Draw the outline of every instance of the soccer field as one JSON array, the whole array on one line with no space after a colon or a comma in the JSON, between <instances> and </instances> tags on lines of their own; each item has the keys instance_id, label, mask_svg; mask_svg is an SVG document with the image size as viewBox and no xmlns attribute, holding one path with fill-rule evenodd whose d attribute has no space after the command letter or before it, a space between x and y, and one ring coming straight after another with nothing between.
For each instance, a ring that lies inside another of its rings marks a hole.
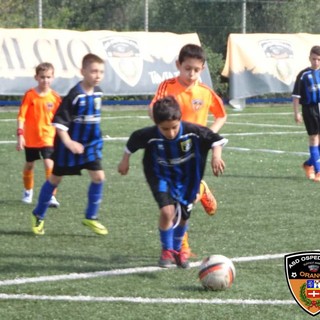
<instances>
[{"instance_id":1,"label":"soccer field","mask_svg":"<svg viewBox=\"0 0 320 320\"><path fill-rule=\"evenodd\" d=\"M221 133L230 140L222 153L227 166L224 175L218 178L213 176L208 164L204 178L218 200L218 213L212 217L206 216L200 204L196 205L191 215L189 233L190 244L196 257L192 259L192 268L187 270L177 269L164 270L157 267L160 251L158 231L158 210L143 176L141 163L142 151L131 156L131 167L128 176L119 176L117 166L127 139L132 130L152 124L144 109L135 107L119 110L115 108L103 110L102 130L106 138L103 163L107 178L99 218L109 229L108 236L97 236L81 225L86 202L86 195L89 179L85 170L81 177L65 177L58 189L57 198L61 205L59 209L49 209L45 224L46 234L42 237L31 234L30 216L44 178L43 164L39 161L36 166L35 179L35 198L32 206L21 203L24 153L15 151L16 112L0 111L1 172L0 217L0 319L8 320L15 319L91 319L162 319L183 320L187 319L286 320L311 318L294 302L286 282L283 257L286 253L318 249L316 242L318 232L320 185L306 179L300 164L308 157L307 137L304 127L295 124L291 106L248 107L240 112L228 108L228 120ZM197 278L199 262L210 254L222 254L232 259L236 269L236 279L231 289L219 292L205 291Z\"/></svg>"}]
</instances>

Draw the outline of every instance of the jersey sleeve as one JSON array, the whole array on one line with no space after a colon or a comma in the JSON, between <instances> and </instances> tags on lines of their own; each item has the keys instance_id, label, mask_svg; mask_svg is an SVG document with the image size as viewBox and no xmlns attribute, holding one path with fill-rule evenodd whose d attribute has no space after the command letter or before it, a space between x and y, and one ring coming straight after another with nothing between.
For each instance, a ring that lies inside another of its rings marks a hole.
<instances>
[{"instance_id":1,"label":"jersey sleeve","mask_svg":"<svg viewBox=\"0 0 320 320\"><path fill-rule=\"evenodd\" d=\"M133 153L140 149L144 149L147 147L148 141L152 138L153 134L151 133L155 130L155 126L153 127L148 127L136 130L130 136L128 141L127 142L126 147L126 151L129 153Z\"/></svg>"},{"instance_id":2,"label":"jersey sleeve","mask_svg":"<svg viewBox=\"0 0 320 320\"><path fill-rule=\"evenodd\" d=\"M226 116L226 113L224 105L222 100L212 89L211 92L211 102L209 110L213 115L216 118L221 118Z\"/></svg>"},{"instance_id":3,"label":"jersey sleeve","mask_svg":"<svg viewBox=\"0 0 320 320\"><path fill-rule=\"evenodd\" d=\"M167 94L166 88L167 86L167 81L163 81L159 86L150 104L151 109L152 108L155 102L160 99L164 98Z\"/></svg>"},{"instance_id":4,"label":"jersey sleeve","mask_svg":"<svg viewBox=\"0 0 320 320\"><path fill-rule=\"evenodd\" d=\"M55 127L65 131L68 131L70 124L72 120L72 107L73 103L72 94L70 91L69 94L63 98L61 103L59 107L58 107L53 119L52 123Z\"/></svg>"},{"instance_id":5,"label":"jersey sleeve","mask_svg":"<svg viewBox=\"0 0 320 320\"><path fill-rule=\"evenodd\" d=\"M293 89L292 93L292 97L297 98L301 98L301 75L308 69L303 69L305 70L300 71L296 78Z\"/></svg>"},{"instance_id":6,"label":"jersey sleeve","mask_svg":"<svg viewBox=\"0 0 320 320\"><path fill-rule=\"evenodd\" d=\"M30 96L29 92L30 91L26 92L22 100L19 110L17 118L18 121L25 122L26 118L26 115L28 110L28 106L30 105Z\"/></svg>"}]
</instances>

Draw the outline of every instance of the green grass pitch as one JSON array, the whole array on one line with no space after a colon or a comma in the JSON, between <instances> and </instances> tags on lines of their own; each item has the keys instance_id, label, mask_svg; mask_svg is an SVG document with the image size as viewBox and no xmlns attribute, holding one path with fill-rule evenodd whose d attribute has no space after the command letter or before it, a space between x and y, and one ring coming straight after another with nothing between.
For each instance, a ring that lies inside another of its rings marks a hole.
<instances>
[{"instance_id":1,"label":"green grass pitch","mask_svg":"<svg viewBox=\"0 0 320 320\"><path fill-rule=\"evenodd\" d=\"M300 164L308 157L307 136L303 126L294 123L291 105L277 106L249 106L240 112L228 108L228 120L221 133L230 140L223 152L226 168L224 175L218 178L214 177L207 165L205 179L218 200L218 213L212 217L207 216L199 203L195 206L190 221L189 237L191 246L197 257L191 260L196 262L211 254L221 254L233 258L237 274L233 288L220 292L204 291L197 278L198 268L185 269L159 270L157 266L160 250L158 231L158 210L144 179L141 163L142 151L132 155L130 173L124 178L117 173L117 165L122 155L125 140L133 130L152 124L145 109L134 107L123 109L112 108L103 111L102 127L104 135L113 138L105 142L103 164L107 176L99 220L108 227L109 234L104 237L94 235L80 224L86 204L86 195L89 179L85 170L81 177L64 177L56 196L61 204L60 209L49 209L45 224L46 234L42 237L32 235L30 231L30 215L44 179L43 163L37 162L35 176L35 196L33 206L21 203L24 154L15 150L16 110L0 112L0 220L0 318L5 320L18 319L91 319L170 319L174 320L197 319L265 319L307 319L311 318L294 301L287 286L284 270L284 253L317 249L320 185L306 179ZM235 258L248 257L247 261Z\"/></svg>"}]
</instances>

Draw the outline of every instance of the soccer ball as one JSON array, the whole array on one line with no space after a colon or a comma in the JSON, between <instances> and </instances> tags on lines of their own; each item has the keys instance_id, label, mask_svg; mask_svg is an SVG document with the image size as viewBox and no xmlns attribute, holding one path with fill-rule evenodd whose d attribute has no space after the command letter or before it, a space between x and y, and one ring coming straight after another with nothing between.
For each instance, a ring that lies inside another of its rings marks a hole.
<instances>
[{"instance_id":1,"label":"soccer ball","mask_svg":"<svg viewBox=\"0 0 320 320\"><path fill-rule=\"evenodd\" d=\"M222 255L211 255L203 260L200 266L199 275L198 273L199 279L204 288L211 290L224 290L231 287L234 281L236 273L234 265L232 261L228 258Z\"/></svg>"}]
</instances>

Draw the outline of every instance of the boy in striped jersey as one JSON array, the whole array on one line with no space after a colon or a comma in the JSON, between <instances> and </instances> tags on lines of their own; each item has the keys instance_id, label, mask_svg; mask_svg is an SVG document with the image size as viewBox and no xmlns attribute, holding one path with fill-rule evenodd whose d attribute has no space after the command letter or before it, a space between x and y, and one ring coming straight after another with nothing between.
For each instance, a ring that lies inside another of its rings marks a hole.
<instances>
[{"instance_id":1,"label":"boy in striped jersey","mask_svg":"<svg viewBox=\"0 0 320 320\"><path fill-rule=\"evenodd\" d=\"M54 190L62 180L62 177L66 175L80 175L83 169L87 170L91 179L88 192L88 205L82 223L96 233L100 235L107 235L107 230L97 219L99 207L102 199L105 176L101 163L103 142L102 135L100 128L102 97L103 93L98 85L103 78L104 74L104 61L99 57L90 53L83 57L81 72L83 79L75 86L74 86L64 98L53 119L52 123L55 127L57 132L55 140L53 159L54 159L54 165L52 174L42 187L39 196L38 203L32 214L32 230L34 234L40 235L44 235L44 220L49 201Z\"/></svg>"},{"instance_id":2,"label":"boy in striped jersey","mask_svg":"<svg viewBox=\"0 0 320 320\"><path fill-rule=\"evenodd\" d=\"M182 120L201 125L206 126L209 113L213 115L214 121L210 127L213 132L218 133L226 121L227 115L221 98L210 88L206 84L201 83L200 78L201 74L204 69L206 60L204 50L199 46L195 44L187 44L181 48L176 64L179 74L177 77L165 80L160 84L154 97L150 105L149 114L152 119L152 107L155 101L168 95L174 96L178 102L180 106L182 114ZM208 215L215 215L217 208L217 201L204 180L202 180L200 186L199 199L204 209ZM187 254L191 255L191 249L188 240L187 232L184 237L182 247Z\"/></svg>"},{"instance_id":3,"label":"boy in striped jersey","mask_svg":"<svg viewBox=\"0 0 320 320\"><path fill-rule=\"evenodd\" d=\"M181 112L179 104L171 95L155 102L153 109L153 118L156 125L137 130L132 133L127 143L123 157L118 166L119 173L125 176L129 170L129 157L139 149L145 149L143 160L144 173L155 200L158 204L160 211L159 228L162 251L158 266L166 268L176 265L183 268L189 268L188 255L181 248L182 240L188 226L188 220L191 214L192 206L198 195L200 182L204 173L208 150L212 150L211 165L214 175L219 176L224 170L225 164L221 157L222 146L228 141L208 128L198 125L181 121Z\"/></svg>"},{"instance_id":4,"label":"boy in striped jersey","mask_svg":"<svg viewBox=\"0 0 320 320\"><path fill-rule=\"evenodd\" d=\"M310 51L309 59L311 66L301 71L297 76L292 94L295 120L297 123L301 123L303 119L307 133L309 137L309 148L310 156L308 160L303 163L303 167L305 171L307 178L315 181L316 182L320 182L320 46L313 46ZM299 110L299 104L302 105L302 116Z\"/></svg>"}]
</instances>

